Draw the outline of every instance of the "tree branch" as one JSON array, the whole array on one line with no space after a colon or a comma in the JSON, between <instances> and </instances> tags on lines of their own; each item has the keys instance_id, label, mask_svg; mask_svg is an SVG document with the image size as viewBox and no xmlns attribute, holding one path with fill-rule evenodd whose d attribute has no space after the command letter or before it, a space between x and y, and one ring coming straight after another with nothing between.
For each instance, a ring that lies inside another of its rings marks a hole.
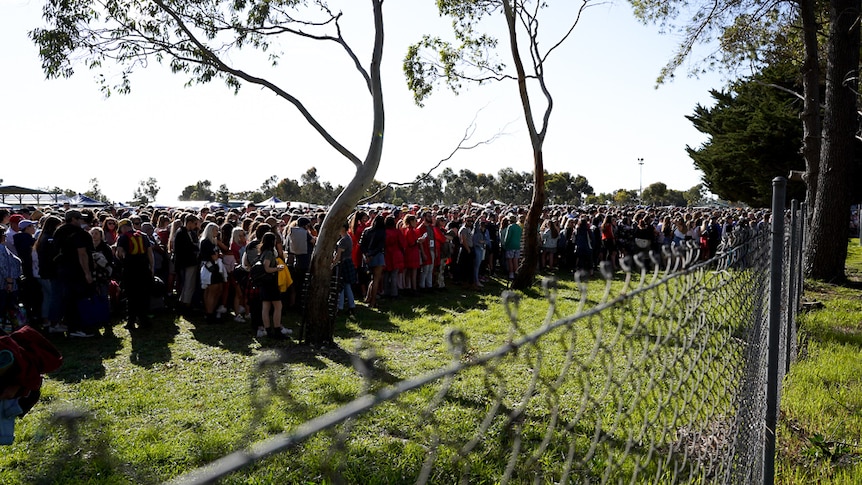
<instances>
[{"instance_id":1,"label":"tree branch","mask_svg":"<svg viewBox=\"0 0 862 485\"><path fill-rule=\"evenodd\" d=\"M791 89L772 83L766 83L759 81L755 80L754 83L768 87L774 88L791 95L803 101L805 100L803 95Z\"/></svg>"},{"instance_id":2,"label":"tree branch","mask_svg":"<svg viewBox=\"0 0 862 485\"><path fill-rule=\"evenodd\" d=\"M464 134L456 147L446 157L439 160L435 165L412 181L408 182L388 182L375 193L360 200L359 203L361 204L373 199L388 189L394 186L403 187L415 185L430 178L431 174L436 170L444 163L452 159L459 151L476 149L481 146L491 144L499 138L508 134L505 129L514 122L507 123L502 130L487 138L469 145L466 144L474 134L476 129L476 122L479 112L474 117L469 126L465 129Z\"/></svg>"},{"instance_id":3,"label":"tree branch","mask_svg":"<svg viewBox=\"0 0 862 485\"><path fill-rule=\"evenodd\" d=\"M189 59L189 61L205 64L205 60L209 61L213 67L242 79L250 83L260 85L265 87L294 105L312 127L332 146L340 153L351 161L358 169L362 167L362 161L348 149L335 140L299 100L268 80L256 77L228 65L194 35L183 21L178 13L166 6L163 0L152 0L155 4L175 20L182 31L201 52L205 59L199 60Z\"/></svg>"}]
</instances>

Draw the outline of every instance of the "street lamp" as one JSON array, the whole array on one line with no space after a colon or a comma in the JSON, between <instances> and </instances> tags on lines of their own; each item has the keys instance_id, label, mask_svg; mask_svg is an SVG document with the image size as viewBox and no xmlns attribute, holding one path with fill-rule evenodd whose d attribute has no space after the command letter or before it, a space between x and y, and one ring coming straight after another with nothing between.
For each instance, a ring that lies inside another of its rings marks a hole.
<instances>
[{"instance_id":1,"label":"street lamp","mask_svg":"<svg viewBox=\"0 0 862 485\"><path fill-rule=\"evenodd\" d=\"M640 167L640 174L639 195L639 201L643 202L642 201L642 173L644 161L644 158L638 158L637 161Z\"/></svg>"}]
</instances>

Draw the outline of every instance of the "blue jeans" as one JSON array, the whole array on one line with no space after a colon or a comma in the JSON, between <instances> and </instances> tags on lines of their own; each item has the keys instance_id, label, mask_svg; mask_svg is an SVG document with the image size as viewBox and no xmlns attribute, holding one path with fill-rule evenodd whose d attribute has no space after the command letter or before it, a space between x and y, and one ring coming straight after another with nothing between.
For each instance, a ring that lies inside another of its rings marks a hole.
<instances>
[{"instance_id":1,"label":"blue jeans","mask_svg":"<svg viewBox=\"0 0 862 485\"><path fill-rule=\"evenodd\" d=\"M345 283L342 288L338 295L337 300L337 308L339 311L343 310L345 300L347 301L347 305L349 309L355 309L355 303L354 296L351 284Z\"/></svg>"},{"instance_id":2,"label":"blue jeans","mask_svg":"<svg viewBox=\"0 0 862 485\"><path fill-rule=\"evenodd\" d=\"M474 256L472 278L472 283L476 284L479 283L479 270L482 263L485 257L485 248L483 247L474 246Z\"/></svg>"}]
</instances>

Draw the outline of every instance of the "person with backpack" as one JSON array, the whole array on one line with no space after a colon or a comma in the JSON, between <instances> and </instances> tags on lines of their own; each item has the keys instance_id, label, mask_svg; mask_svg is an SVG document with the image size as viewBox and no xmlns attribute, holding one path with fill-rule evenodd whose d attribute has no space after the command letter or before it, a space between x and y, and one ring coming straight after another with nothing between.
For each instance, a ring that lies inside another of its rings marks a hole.
<instances>
[{"instance_id":1,"label":"person with backpack","mask_svg":"<svg viewBox=\"0 0 862 485\"><path fill-rule=\"evenodd\" d=\"M133 331L137 322L138 327L148 327L150 323L148 316L151 291L154 275L154 257L153 250L150 240L141 231L133 229L131 221L127 219L123 219L118 222L119 230L116 254L122 265L122 288L125 293L127 304L127 321L125 328Z\"/></svg>"}]
</instances>

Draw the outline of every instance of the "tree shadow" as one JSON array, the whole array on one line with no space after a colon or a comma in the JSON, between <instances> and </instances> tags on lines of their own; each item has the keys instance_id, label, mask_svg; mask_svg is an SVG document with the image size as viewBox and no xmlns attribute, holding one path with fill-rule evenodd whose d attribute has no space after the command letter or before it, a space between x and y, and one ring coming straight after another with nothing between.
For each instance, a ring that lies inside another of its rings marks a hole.
<instances>
[{"instance_id":1,"label":"tree shadow","mask_svg":"<svg viewBox=\"0 0 862 485\"><path fill-rule=\"evenodd\" d=\"M255 337L249 324L237 323L226 317L221 323L210 323L206 321L205 317L202 313L182 316L191 326L190 331L194 339L209 346L224 349L237 354L250 356L254 354Z\"/></svg>"}]
</instances>

